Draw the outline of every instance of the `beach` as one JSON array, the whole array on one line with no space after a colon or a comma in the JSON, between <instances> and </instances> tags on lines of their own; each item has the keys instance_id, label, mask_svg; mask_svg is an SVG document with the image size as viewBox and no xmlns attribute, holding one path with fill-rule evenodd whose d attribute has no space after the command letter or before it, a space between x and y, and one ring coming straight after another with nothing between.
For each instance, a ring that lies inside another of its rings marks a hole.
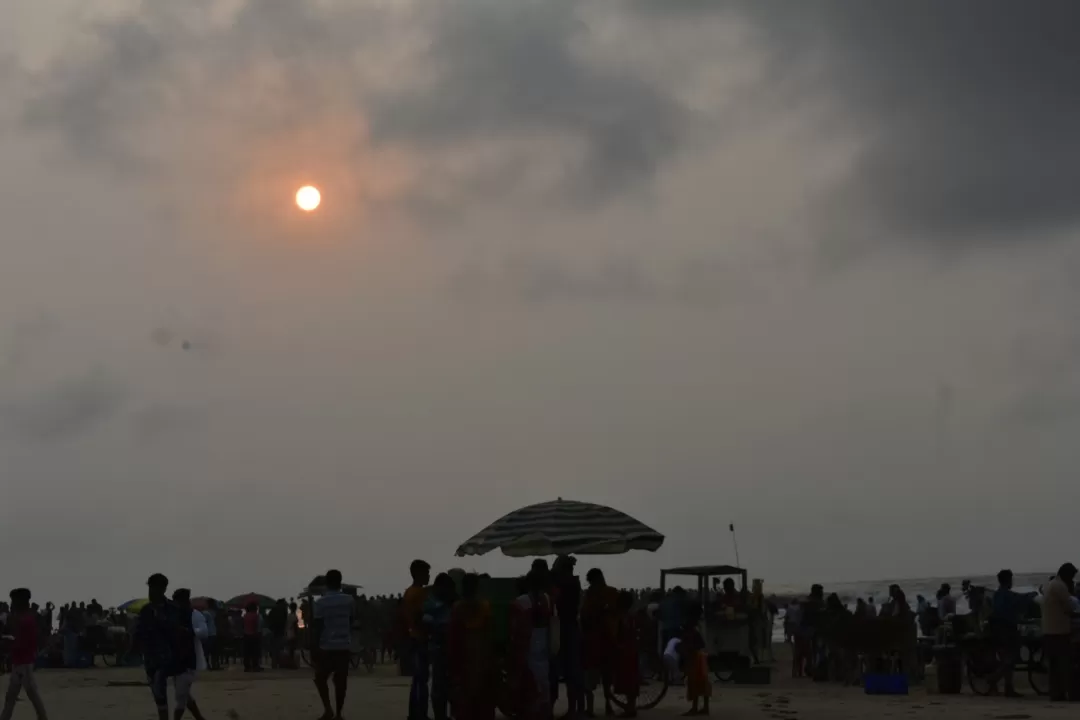
<instances>
[{"instance_id":1,"label":"beach","mask_svg":"<svg viewBox=\"0 0 1080 720\"><path fill-rule=\"evenodd\" d=\"M1049 703L1046 698L1035 697L1018 673L1016 686L1028 696L1019 700L973 696L967 688L960 696L929 695L923 687L914 687L908 696L866 696L862 689L790 678L784 648L777 647L778 659L772 685L762 686L715 684L712 717L779 720L839 720L877 717L901 720L1017 720L1076 717L1077 705ZM270 671L252 676L235 668L201 675L194 688L195 697L208 720L312 720L321 714L310 670ZM129 669L51 670L38 672L39 682L51 720L153 720L157 719L148 687L140 686L141 671ZM362 670L351 675L345 714L346 719L368 718L402 720L406 717L409 680L395 675L395 666L381 665L371 675ZM657 708L639 713L642 718L670 719L678 717L688 708L679 688L672 688ZM14 720L32 720L35 713L25 698L17 705Z\"/></svg>"}]
</instances>

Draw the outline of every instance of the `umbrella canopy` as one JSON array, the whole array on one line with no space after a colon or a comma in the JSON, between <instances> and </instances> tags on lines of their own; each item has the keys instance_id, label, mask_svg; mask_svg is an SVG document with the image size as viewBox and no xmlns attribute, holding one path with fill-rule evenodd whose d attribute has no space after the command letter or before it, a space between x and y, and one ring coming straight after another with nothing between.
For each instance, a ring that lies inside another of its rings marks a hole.
<instances>
[{"instance_id":1,"label":"umbrella canopy","mask_svg":"<svg viewBox=\"0 0 1080 720\"><path fill-rule=\"evenodd\" d=\"M144 606L150 602L147 598L141 598L137 599L133 599L121 604L116 609L134 614L139 613Z\"/></svg>"},{"instance_id":2,"label":"umbrella canopy","mask_svg":"<svg viewBox=\"0 0 1080 720\"><path fill-rule=\"evenodd\" d=\"M510 557L581 554L620 554L633 550L655 551L664 543L664 536L628 515L609 507L588 503L559 500L524 507L501 518L457 548L457 556L483 555L497 548Z\"/></svg>"},{"instance_id":3,"label":"umbrella canopy","mask_svg":"<svg viewBox=\"0 0 1080 720\"><path fill-rule=\"evenodd\" d=\"M252 602L256 603L260 609L269 609L274 607L276 600L268 596L255 593L247 593L235 597L227 601L226 605L233 607L245 608Z\"/></svg>"},{"instance_id":4,"label":"umbrella canopy","mask_svg":"<svg viewBox=\"0 0 1080 720\"><path fill-rule=\"evenodd\" d=\"M210 602L218 602L214 599L209 597L201 596L190 599L192 608L201 611L208 610Z\"/></svg>"}]
</instances>

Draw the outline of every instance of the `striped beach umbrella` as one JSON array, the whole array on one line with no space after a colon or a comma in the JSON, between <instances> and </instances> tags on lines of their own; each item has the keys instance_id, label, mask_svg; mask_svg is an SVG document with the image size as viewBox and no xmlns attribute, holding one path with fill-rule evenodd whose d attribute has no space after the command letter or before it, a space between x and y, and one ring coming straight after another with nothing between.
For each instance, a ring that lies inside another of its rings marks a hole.
<instances>
[{"instance_id":1,"label":"striped beach umbrella","mask_svg":"<svg viewBox=\"0 0 1080 720\"><path fill-rule=\"evenodd\" d=\"M511 557L581 554L621 554L633 550L655 551L664 543L664 536L635 519L613 508L584 502L559 500L524 507L501 518L461 545L457 550L457 556L482 555L496 549Z\"/></svg>"}]
</instances>

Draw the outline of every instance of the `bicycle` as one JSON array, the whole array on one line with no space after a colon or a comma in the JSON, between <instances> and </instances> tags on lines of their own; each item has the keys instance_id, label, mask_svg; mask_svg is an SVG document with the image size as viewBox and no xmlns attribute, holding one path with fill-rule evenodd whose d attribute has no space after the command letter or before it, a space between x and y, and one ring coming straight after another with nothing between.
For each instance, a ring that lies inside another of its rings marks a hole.
<instances>
[{"instance_id":1,"label":"bicycle","mask_svg":"<svg viewBox=\"0 0 1080 720\"><path fill-rule=\"evenodd\" d=\"M1003 663L1000 650L991 638L982 636L968 640L965 644L965 653L968 684L974 694L984 696L993 695L997 683L993 680L1001 674ZM1048 668L1043 658L1041 641L1036 638L1024 638L1021 643L1018 657L1013 669L1014 673L1026 671L1031 688L1038 695L1043 696L1048 694Z\"/></svg>"}]
</instances>

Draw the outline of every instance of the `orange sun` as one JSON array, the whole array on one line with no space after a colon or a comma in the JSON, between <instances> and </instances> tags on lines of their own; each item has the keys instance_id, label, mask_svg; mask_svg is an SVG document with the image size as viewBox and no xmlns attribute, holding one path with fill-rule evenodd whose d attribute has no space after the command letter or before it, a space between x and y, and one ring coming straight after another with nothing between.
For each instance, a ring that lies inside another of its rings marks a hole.
<instances>
[{"instance_id":1,"label":"orange sun","mask_svg":"<svg viewBox=\"0 0 1080 720\"><path fill-rule=\"evenodd\" d=\"M298 189L295 196L295 200L298 207L307 212L313 211L319 207L321 200L321 195L319 191L315 186L307 185Z\"/></svg>"}]
</instances>

